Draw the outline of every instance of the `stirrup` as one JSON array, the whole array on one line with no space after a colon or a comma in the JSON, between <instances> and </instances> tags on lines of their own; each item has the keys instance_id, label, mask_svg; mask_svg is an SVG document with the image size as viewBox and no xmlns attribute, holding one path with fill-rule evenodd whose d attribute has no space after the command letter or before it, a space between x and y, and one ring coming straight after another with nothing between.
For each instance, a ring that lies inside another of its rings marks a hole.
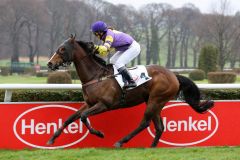
<instances>
[{"instance_id":1,"label":"stirrup","mask_svg":"<svg viewBox=\"0 0 240 160\"><path fill-rule=\"evenodd\" d=\"M134 88L138 86L137 85L135 82L131 82L133 83L124 84L123 88L126 89Z\"/></svg>"}]
</instances>

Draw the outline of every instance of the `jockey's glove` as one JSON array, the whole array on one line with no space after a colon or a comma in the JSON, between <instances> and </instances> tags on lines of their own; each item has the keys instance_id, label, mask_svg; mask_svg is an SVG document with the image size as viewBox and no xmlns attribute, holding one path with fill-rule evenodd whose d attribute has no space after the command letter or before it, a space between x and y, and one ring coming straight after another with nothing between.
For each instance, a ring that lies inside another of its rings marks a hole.
<instances>
[{"instance_id":1,"label":"jockey's glove","mask_svg":"<svg viewBox=\"0 0 240 160\"><path fill-rule=\"evenodd\" d=\"M95 45L94 47L98 52L100 56L105 57L108 55L108 48L106 46L102 45Z\"/></svg>"}]
</instances>

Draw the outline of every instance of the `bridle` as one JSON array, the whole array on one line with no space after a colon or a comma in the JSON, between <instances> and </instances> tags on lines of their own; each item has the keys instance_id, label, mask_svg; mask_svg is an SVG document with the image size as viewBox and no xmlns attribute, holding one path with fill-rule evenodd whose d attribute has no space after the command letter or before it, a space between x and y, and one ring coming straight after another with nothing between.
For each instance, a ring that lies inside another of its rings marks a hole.
<instances>
[{"instance_id":1,"label":"bridle","mask_svg":"<svg viewBox=\"0 0 240 160\"><path fill-rule=\"evenodd\" d=\"M69 43L70 39L66 40L61 46L64 47L64 51L63 52L57 51L59 52L55 52L62 58L63 62L61 66L65 67L70 65L71 64L73 60L73 56L75 48L75 43ZM110 76L96 79L94 78L98 76L101 70L105 70L109 71L106 68L97 63L96 63L99 67L99 68L94 75L90 78L91 80L83 85L83 86L87 86L94 83L99 82L107 78L110 78ZM87 57L94 56L96 53L97 55L97 49L93 47L91 52L84 51L87 52L86 54L81 56L79 59L79 61L83 61L84 64L85 62L84 61Z\"/></svg>"},{"instance_id":2,"label":"bridle","mask_svg":"<svg viewBox=\"0 0 240 160\"><path fill-rule=\"evenodd\" d=\"M69 39L67 40L60 46L64 47L65 50L63 52L57 51L56 53L61 57L63 61L62 66L64 67L68 66L72 63L73 59L73 54L75 47L74 48L74 43L70 43L69 40ZM96 54L97 50L96 52L96 49L94 49L91 54L87 54L82 56L81 58L80 56L80 61L82 61L86 58L92 55L92 54Z\"/></svg>"}]
</instances>

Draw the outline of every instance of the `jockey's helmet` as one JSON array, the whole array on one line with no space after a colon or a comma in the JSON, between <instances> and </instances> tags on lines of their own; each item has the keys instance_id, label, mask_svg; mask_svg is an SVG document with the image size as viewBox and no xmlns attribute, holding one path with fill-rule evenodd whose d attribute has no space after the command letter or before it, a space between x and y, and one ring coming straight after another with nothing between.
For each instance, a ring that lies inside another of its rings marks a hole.
<instances>
[{"instance_id":1,"label":"jockey's helmet","mask_svg":"<svg viewBox=\"0 0 240 160\"><path fill-rule=\"evenodd\" d=\"M102 21L98 21L94 23L91 25L91 31L95 33L104 32L106 32L108 28L106 23Z\"/></svg>"}]
</instances>

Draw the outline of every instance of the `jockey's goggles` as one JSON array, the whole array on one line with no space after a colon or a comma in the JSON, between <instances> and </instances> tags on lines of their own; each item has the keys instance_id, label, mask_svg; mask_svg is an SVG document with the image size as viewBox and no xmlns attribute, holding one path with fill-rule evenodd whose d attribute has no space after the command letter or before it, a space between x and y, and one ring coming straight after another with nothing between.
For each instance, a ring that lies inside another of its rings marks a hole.
<instances>
[{"instance_id":1,"label":"jockey's goggles","mask_svg":"<svg viewBox=\"0 0 240 160\"><path fill-rule=\"evenodd\" d=\"M101 33L99 32L94 32L94 35L97 36L101 36Z\"/></svg>"}]
</instances>

